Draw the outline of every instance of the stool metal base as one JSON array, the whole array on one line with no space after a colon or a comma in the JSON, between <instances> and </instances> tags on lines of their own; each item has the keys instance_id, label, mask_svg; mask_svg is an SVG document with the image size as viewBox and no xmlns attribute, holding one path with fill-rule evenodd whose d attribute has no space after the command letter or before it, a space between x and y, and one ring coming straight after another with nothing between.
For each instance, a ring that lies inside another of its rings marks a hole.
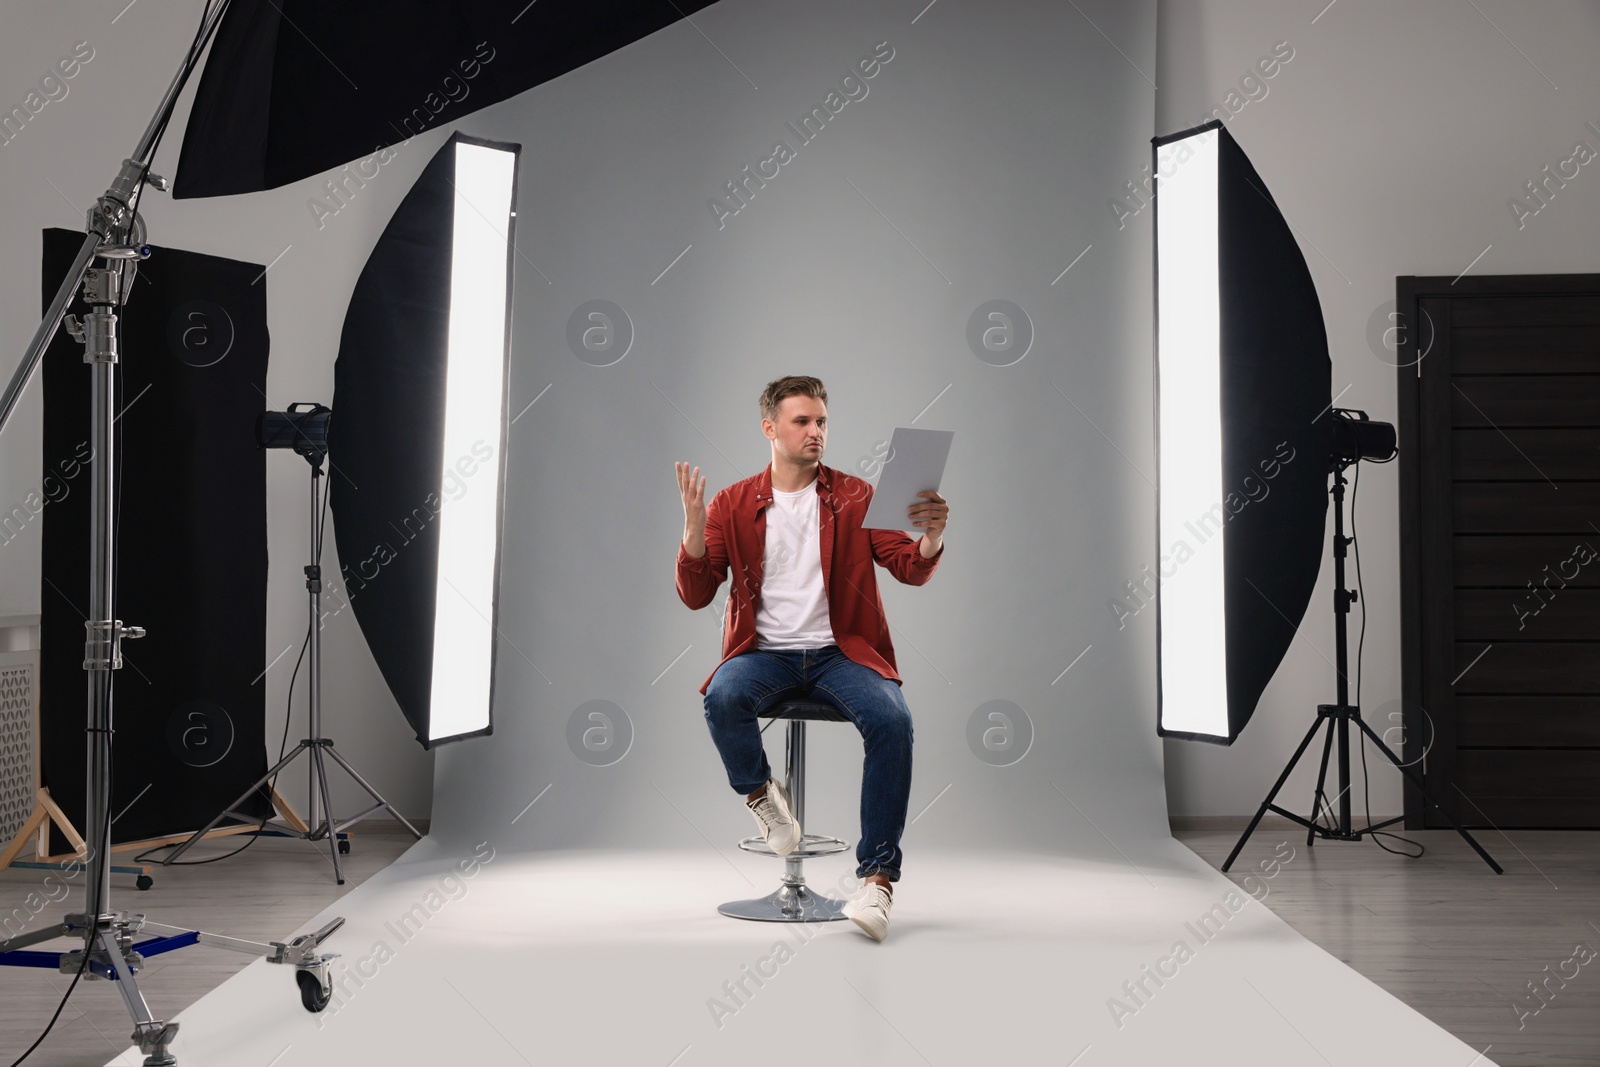
<instances>
[{"instance_id":1,"label":"stool metal base","mask_svg":"<svg viewBox=\"0 0 1600 1067\"><path fill-rule=\"evenodd\" d=\"M779 888L765 897L727 902L718 907L719 913L729 917L766 922L830 922L846 919L843 910L847 902L820 895L805 884L802 863L804 859L840 853L849 849L848 843L836 837L804 833L796 850L785 857L784 871ZM805 740L806 718L844 722L844 716L831 706L802 700L785 702L761 715L789 720L786 744L786 788L796 822L803 827L805 816ZM776 855L761 837L751 837L738 842L741 849L753 853Z\"/></svg>"},{"instance_id":2,"label":"stool metal base","mask_svg":"<svg viewBox=\"0 0 1600 1067\"><path fill-rule=\"evenodd\" d=\"M845 919L843 912L846 901L821 896L803 883L792 884L786 883L766 897L728 902L719 906L718 911L725 916L756 921L783 922L830 922Z\"/></svg>"}]
</instances>

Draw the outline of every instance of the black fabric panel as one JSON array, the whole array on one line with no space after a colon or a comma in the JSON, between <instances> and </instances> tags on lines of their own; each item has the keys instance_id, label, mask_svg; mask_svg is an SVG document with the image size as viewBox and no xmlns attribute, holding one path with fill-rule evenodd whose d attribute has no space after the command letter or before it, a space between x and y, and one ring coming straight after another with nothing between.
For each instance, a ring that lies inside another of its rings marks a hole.
<instances>
[{"instance_id":1,"label":"black fabric panel","mask_svg":"<svg viewBox=\"0 0 1600 1067\"><path fill-rule=\"evenodd\" d=\"M464 5L425 0L330 4L314 0L234 0L212 43L185 135L173 193L177 198L225 195L274 188L341 165L512 96L608 54L710 5L711 0L486 0Z\"/></svg>"},{"instance_id":2,"label":"black fabric panel","mask_svg":"<svg viewBox=\"0 0 1600 1067\"><path fill-rule=\"evenodd\" d=\"M450 292L455 138L451 139L425 168L377 242L355 286L344 323L334 377L333 414L329 422L330 503L345 589L378 667L421 744L427 748L437 577L438 541Z\"/></svg>"},{"instance_id":3,"label":"black fabric panel","mask_svg":"<svg viewBox=\"0 0 1600 1067\"><path fill-rule=\"evenodd\" d=\"M1226 128L1219 128L1218 162L1222 465L1226 533L1224 543L1230 738L1244 728L1291 642L1312 595L1324 552L1332 426L1331 366L1324 323L1314 283L1295 238L1259 175ZM1313 715L1316 702L1332 702L1334 677L1330 669L1327 693L1305 694L1306 712ZM1262 463L1279 463L1274 476L1267 479Z\"/></svg>"},{"instance_id":4,"label":"black fabric panel","mask_svg":"<svg viewBox=\"0 0 1600 1067\"><path fill-rule=\"evenodd\" d=\"M266 576L265 453L254 445L255 416L263 409L268 353L265 283L260 265L157 246L142 265L119 321L120 503L115 617L148 630L146 638L123 642L124 666L115 672L112 813L113 843L191 831L206 824L265 772L264 699ZM85 832L87 677L83 664L89 579L90 468L91 367L82 360L83 348L61 330L43 355L43 462L42 555L41 764L44 783L80 832ZM82 242L82 232L48 228L43 235L43 298L48 306ZM263 817L271 806L257 793L239 809ZM52 853L71 850L64 836L52 829ZM85 315L80 292L69 313Z\"/></svg>"}]
</instances>

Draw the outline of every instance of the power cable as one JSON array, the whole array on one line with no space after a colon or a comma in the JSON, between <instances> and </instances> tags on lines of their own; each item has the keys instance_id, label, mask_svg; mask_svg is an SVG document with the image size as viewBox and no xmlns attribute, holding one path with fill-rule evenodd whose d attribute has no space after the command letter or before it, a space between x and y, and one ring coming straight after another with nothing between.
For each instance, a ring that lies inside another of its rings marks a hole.
<instances>
[{"instance_id":1,"label":"power cable","mask_svg":"<svg viewBox=\"0 0 1600 1067\"><path fill-rule=\"evenodd\" d=\"M1366 733L1360 731L1360 750L1363 778L1363 788L1367 825L1363 831L1371 836L1373 843L1386 851L1413 859L1420 858L1425 852L1425 846L1418 841L1385 831L1370 829L1372 825L1370 798L1370 786L1365 753ZM1356 665L1356 708L1361 707L1362 658L1367 617L1366 597L1362 583L1358 540L1356 536L1356 502L1359 486L1360 464L1358 460L1351 495L1351 543L1354 549L1354 554L1362 619ZM1392 837L1413 846L1418 850L1414 853L1391 848L1378 839L1385 836ZM1393 462L1392 458L1381 462Z\"/></svg>"}]
</instances>

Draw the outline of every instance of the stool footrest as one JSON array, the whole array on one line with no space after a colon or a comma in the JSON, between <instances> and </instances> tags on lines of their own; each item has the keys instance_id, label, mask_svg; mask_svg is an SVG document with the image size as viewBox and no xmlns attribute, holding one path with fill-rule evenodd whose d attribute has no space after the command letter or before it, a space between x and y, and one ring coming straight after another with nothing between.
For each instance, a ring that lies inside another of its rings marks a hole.
<instances>
[{"instance_id":1,"label":"stool footrest","mask_svg":"<svg viewBox=\"0 0 1600 1067\"><path fill-rule=\"evenodd\" d=\"M808 858L835 854L846 851L850 848L849 843L836 837L804 833L800 846L786 857L782 857L772 850L762 837L756 836L743 839L739 842L738 847L749 852L781 858L799 857Z\"/></svg>"}]
</instances>

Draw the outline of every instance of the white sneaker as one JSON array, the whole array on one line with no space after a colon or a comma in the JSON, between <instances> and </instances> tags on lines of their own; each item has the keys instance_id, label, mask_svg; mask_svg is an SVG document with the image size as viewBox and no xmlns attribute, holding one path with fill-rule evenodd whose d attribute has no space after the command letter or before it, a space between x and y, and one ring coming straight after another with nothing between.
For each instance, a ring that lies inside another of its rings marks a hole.
<instances>
[{"instance_id":1,"label":"white sneaker","mask_svg":"<svg viewBox=\"0 0 1600 1067\"><path fill-rule=\"evenodd\" d=\"M765 842L778 856L787 856L797 849L802 839L802 829L793 814L788 795L781 785L774 780L769 780L765 793L758 800L746 802L753 814Z\"/></svg>"},{"instance_id":2,"label":"white sneaker","mask_svg":"<svg viewBox=\"0 0 1600 1067\"><path fill-rule=\"evenodd\" d=\"M892 893L878 882L868 882L863 895L848 902L842 912L861 929L875 940L881 942L886 937L889 921L889 912L892 905Z\"/></svg>"}]
</instances>

